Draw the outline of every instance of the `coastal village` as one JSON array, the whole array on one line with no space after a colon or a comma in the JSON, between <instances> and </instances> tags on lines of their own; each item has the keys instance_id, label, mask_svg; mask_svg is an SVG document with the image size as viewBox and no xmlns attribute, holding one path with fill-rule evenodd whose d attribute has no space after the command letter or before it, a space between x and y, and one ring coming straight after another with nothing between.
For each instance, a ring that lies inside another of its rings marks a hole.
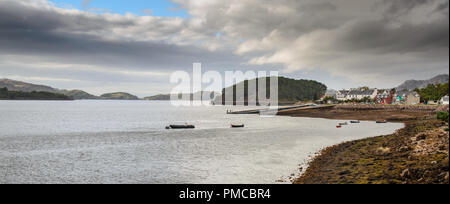
<instances>
[{"instance_id":1,"label":"coastal village","mask_svg":"<svg viewBox=\"0 0 450 204\"><path fill-rule=\"evenodd\" d=\"M323 96L319 102L324 103L332 104L332 103L355 102L359 102L375 104L381 104L385 105L389 104L398 105L416 105L421 104L421 97L419 93L415 91L401 90L403 91L397 91L394 89L372 89L365 87L360 88L355 88L348 90L341 90L337 91L333 90L327 90L327 93ZM447 95L438 100L430 100L423 103L425 105L449 105L449 96Z\"/></svg>"}]
</instances>

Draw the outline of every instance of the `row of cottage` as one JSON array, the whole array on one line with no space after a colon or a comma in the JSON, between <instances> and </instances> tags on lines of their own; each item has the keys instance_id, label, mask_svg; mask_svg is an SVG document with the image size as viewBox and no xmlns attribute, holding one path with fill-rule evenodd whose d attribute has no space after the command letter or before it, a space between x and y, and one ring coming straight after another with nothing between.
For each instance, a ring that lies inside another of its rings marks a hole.
<instances>
[{"instance_id":1,"label":"row of cottage","mask_svg":"<svg viewBox=\"0 0 450 204\"><path fill-rule=\"evenodd\" d=\"M367 98L373 100L377 103L382 104L402 104L411 105L420 104L421 100L420 96L417 92L411 91L399 91L397 92L392 90L384 89L377 89L357 88L359 89L342 90L336 91L332 90L328 90L324 97L331 97L336 99L339 101L343 101L362 100ZM431 101L427 104L449 104L449 96L445 96L439 101Z\"/></svg>"}]
</instances>

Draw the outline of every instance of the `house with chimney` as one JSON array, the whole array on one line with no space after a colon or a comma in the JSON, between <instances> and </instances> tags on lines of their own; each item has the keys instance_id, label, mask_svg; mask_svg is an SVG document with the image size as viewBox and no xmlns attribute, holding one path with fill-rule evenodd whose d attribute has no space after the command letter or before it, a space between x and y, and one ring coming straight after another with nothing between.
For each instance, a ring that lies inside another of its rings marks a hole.
<instances>
[{"instance_id":1,"label":"house with chimney","mask_svg":"<svg viewBox=\"0 0 450 204\"><path fill-rule=\"evenodd\" d=\"M393 102L394 104L398 104L413 105L420 104L421 102L421 97L418 92L412 91L402 90L404 91L398 91L395 95L394 93Z\"/></svg>"},{"instance_id":2,"label":"house with chimney","mask_svg":"<svg viewBox=\"0 0 450 204\"><path fill-rule=\"evenodd\" d=\"M391 90L385 89L382 89L378 90L378 93L375 100L377 104L392 104L394 99L394 92Z\"/></svg>"},{"instance_id":3,"label":"house with chimney","mask_svg":"<svg viewBox=\"0 0 450 204\"><path fill-rule=\"evenodd\" d=\"M365 98L376 99L376 98L378 94L378 90L376 89L359 88L357 89L351 89L348 93L346 98L348 99L346 100L361 100Z\"/></svg>"},{"instance_id":4,"label":"house with chimney","mask_svg":"<svg viewBox=\"0 0 450 204\"><path fill-rule=\"evenodd\" d=\"M340 91L336 91L336 99L340 101L344 101L347 100L347 96L350 91L348 90L338 90Z\"/></svg>"}]
</instances>

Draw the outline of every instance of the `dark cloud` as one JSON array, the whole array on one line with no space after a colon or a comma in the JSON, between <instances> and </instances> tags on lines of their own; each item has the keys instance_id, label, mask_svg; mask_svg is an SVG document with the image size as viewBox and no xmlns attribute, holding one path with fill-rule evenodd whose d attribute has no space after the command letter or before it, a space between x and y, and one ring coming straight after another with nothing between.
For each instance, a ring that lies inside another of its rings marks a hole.
<instances>
[{"instance_id":1,"label":"dark cloud","mask_svg":"<svg viewBox=\"0 0 450 204\"><path fill-rule=\"evenodd\" d=\"M211 52L201 48L189 46L180 46L154 42L147 42L107 41L96 36L67 34L49 31L33 30L24 31L20 30L0 31L0 42L3 46L0 49L0 53L5 54L36 55L67 63L80 63L120 67L128 69L145 69L174 70L186 67L188 70L193 62L200 62L224 66L230 61L238 60L238 58L227 53Z\"/></svg>"},{"instance_id":2,"label":"dark cloud","mask_svg":"<svg viewBox=\"0 0 450 204\"><path fill-rule=\"evenodd\" d=\"M449 30L448 21L438 21L431 24L426 24L414 25L408 24L395 27L391 27L383 20L375 21L359 22L346 28L344 34L340 36L337 40L336 46L337 50L346 51L356 50L363 51L374 54L380 54L395 53L402 54L410 52L421 52L425 53L434 49L445 51L440 55L435 57L443 57L449 53L444 50L448 50L449 38L448 34Z\"/></svg>"},{"instance_id":3,"label":"dark cloud","mask_svg":"<svg viewBox=\"0 0 450 204\"><path fill-rule=\"evenodd\" d=\"M242 60L232 54L218 51L212 52L203 48L189 45L177 45L164 42L131 40L111 40L96 34L87 34L90 32L107 30L111 28L133 26L135 21L118 19L113 22L99 16L93 17L81 14L71 15L65 15L50 10L27 7L14 3L10 3L6 6L0 5L0 45L0 53L4 54L27 55L37 55L64 63L79 63L120 67L131 69L175 70L181 68L190 69L193 62L200 62L221 68L233 66L230 62Z\"/></svg>"},{"instance_id":4,"label":"dark cloud","mask_svg":"<svg viewBox=\"0 0 450 204\"><path fill-rule=\"evenodd\" d=\"M193 62L202 62L207 69L228 70L240 69L283 70L287 75L321 79L330 80L322 82L335 86L366 83L373 86L388 85L394 86L405 79L427 77L448 71L449 51L449 5L447 0L276 0L232 0L228 1L211 0L206 3L202 0L172 0L191 15L189 19L126 15L105 14L99 15L84 11L60 9L44 1L28 0L19 1L0 0L0 60L1 72L19 76L30 72L41 77L67 78L92 81L96 79L105 83L109 80L127 82L143 82L147 80L164 83L165 77L143 75L138 77L139 72L152 72L159 73L177 70L190 70ZM41 64L39 73L32 68L33 63ZM90 1L83 1L84 6L88 12ZM52 67L47 69L43 66L50 63ZM344 83L336 80L348 79ZM134 72L127 75L127 71Z\"/></svg>"}]
</instances>

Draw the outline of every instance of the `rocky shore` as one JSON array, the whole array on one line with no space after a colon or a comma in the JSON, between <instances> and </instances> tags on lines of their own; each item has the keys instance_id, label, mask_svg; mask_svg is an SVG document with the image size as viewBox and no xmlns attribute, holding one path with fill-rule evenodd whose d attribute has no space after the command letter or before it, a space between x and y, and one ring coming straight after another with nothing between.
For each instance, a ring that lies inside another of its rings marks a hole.
<instances>
[{"instance_id":1,"label":"rocky shore","mask_svg":"<svg viewBox=\"0 0 450 204\"><path fill-rule=\"evenodd\" d=\"M320 154L311 161L307 170L301 177L295 180L294 184L449 184L449 139L448 124L436 119L436 110L408 107L403 109L391 108L370 108L354 106L338 107L328 110L317 110L295 111L281 114L296 117L310 117L352 120L385 120L393 122L404 122L406 127L393 134L389 135L348 142L323 149ZM439 108L439 110L448 110L448 106Z\"/></svg>"}]
</instances>

